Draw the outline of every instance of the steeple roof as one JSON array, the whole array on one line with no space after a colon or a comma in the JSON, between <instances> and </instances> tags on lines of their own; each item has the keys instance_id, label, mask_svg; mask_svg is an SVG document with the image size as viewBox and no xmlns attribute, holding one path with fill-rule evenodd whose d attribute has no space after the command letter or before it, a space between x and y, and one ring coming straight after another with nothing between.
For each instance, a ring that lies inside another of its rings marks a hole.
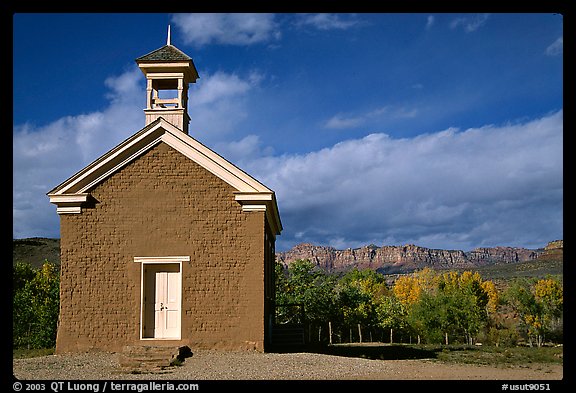
<instances>
[{"instance_id":1,"label":"steeple roof","mask_svg":"<svg viewBox=\"0 0 576 393\"><path fill-rule=\"evenodd\" d=\"M162 47L136 59L136 62L147 61L190 61L193 59L187 55L173 45L167 44Z\"/></svg>"}]
</instances>

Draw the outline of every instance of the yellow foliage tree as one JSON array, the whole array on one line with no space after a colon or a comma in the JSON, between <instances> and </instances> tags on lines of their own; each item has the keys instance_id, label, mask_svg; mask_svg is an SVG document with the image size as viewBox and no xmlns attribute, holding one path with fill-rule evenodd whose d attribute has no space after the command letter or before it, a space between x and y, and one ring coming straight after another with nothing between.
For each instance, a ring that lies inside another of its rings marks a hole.
<instances>
[{"instance_id":1,"label":"yellow foliage tree","mask_svg":"<svg viewBox=\"0 0 576 393\"><path fill-rule=\"evenodd\" d=\"M424 269L413 274L399 277L394 284L393 291L394 295L404 307L409 307L414 304L420 299L422 294L428 292L432 292L436 287L438 281L436 273L431 268L424 268Z\"/></svg>"},{"instance_id":2,"label":"yellow foliage tree","mask_svg":"<svg viewBox=\"0 0 576 393\"><path fill-rule=\"evenodd\" d=\"M487 293L488 297L487 310L489 314L496 314L499 302L499 295L494 283L489 280L487 281L483 281L481 285L483 290Z\"/></svg>"},{"instance_id":3,"label":"yellow foliage tree","mask_svg":"<svg viewBox=\"0 0 576 393\"><path fill-rule=\"evenodd\" d=\"M537 300L547 304L550 308L559 309L563 308L563 290L562 286L560 282L551 278L543 279L536 282L534 289L534 293Z\"/></svg>"}]
</instances>

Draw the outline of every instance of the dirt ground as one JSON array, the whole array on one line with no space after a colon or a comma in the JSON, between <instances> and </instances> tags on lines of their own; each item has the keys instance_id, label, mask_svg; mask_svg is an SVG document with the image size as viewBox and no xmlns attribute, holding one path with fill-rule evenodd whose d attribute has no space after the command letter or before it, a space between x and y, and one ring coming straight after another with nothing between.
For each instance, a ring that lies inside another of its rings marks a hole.
<instances>
[{"instance_id":1,"label":"dirt ground","mask_svg":"<svg viewBox=\"0 0 576 393\"><path fill-rule=\"evenodd\" d=\"M415 361L386 361L389 362L395 362L392 368L399 377L398 379L415 380L529 380L559 380L563 379L563 367L559 365L533 364L520 367L501 367L459 364L452 364L433 361L417 360ZM370 379L379 380L396 379L390 378L390 374L386 372L380 373L370 373L358 377L358 379Z\"/></svg>"},{"instance_id":2,"label":"dirt ground","mask_svg":"<svg viewBox=\"0 0 576 393\"><path fill-rule=\"evenodd\" d=\"M498 366L455 364L429 359L407 360L378 360L310 353L266 353L244 352L195 351L192 357L186 359L182 365L161 370L146 372L122 369L119 365L117 353L89 353L45 356L34 358L13 360L13 374L19 380L124 380L128 379L155 380L481 380L530 381L563 380L563 365L541 364L529 364L521 366Z\"/></svg>"}]
</instances>

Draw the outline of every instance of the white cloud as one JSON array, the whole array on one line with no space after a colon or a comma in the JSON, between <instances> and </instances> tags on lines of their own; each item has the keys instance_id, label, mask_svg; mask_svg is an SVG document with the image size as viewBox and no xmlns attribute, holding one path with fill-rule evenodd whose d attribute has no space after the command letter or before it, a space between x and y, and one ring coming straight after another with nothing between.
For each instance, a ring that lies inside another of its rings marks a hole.
<instances>
[{"instance_id":1,"label":"white cloud","mask_svg":"<svg viewBox=\"0 0 576 393\"><path fill-rule=\"evenodd\" d=\"M105 96L110 102L105 109L75 116L67 116L42 127L34 127L28 124L16 125L13 131L13 218L13 234L15 238L33 236L45 236L58 237L58 218L54 206L49 203L46 193L51 189L143 127L145 100L144 77L135 65L123 74L105 79L105 84L109 91ZM203 76L191 90L190 96L191 116L190 134L206 143L217 143L222 134L231 132L238 123L246 117L244 96L262 80L263 76L253 71L245 81L236 75L219 72ZM261 147L258 137L252 135L230 144L225 151L233 158L252 157L271 153L270 149Z\"/></svg>"},{"instance_id":2,"label":"white cloud","mask_svg":"<svg viewBox=\"0 0 576 393\"><path fill-rule=\"evenodd\" d=\"M195 91L190 99L191 99L193 106L198 105L206 105L222 99L224 99L245 93L251 87L250 83L240 78L234 74L229 74L221 72L216 72L216 74L208 75L197 82L199 87L197 91Z\"/></svg>"},{"instance_id":3,"label":"white cloud","mask_svg":"<svg viewBox=\"0 0 576 393\"><path fill-rule=\"evenodd\" d=\"M431 15L430 14L427 18L426 27L426 29L429 29L434 25L435 21L435 16Z\"/></svg>"},{"instance_id":4,"label":"white cloud","mask_svg":"<svg viewBox=\"0 0 576 393\"><path fill-rule=\"evenodd\" d=\"M379 121L381 122L384 118L389 119L393 119L414 118L418 112L416 108L409 108L402 106L384 106L373 110L357 114L352 114L348 115L339 113L330 118L324 123L324 127L330 129L346 129L353 128L365 125L371 122Z\"/></svg>"},{"instance_id":5,"label":"white cloud","mask_svg":"<svg viewBox=\"0 0 576 393\"><path fill-rule=\"evenodd\" d=\"M264 76L254 71L246 78L241 78L237 75L220 72L212 74L203 75L189 94L189 112L191 117L190 130L190 135L208 144L217 143L223 135L234 131L237 125L247 118L246 96L250 91L258 86Z\"/></svg>"},{"instance_id":6,"label":"white cloud","mask_svg":"<svg viewBox=\"0 0 576 393\"><path fill-rule=\"evenodd\" d=\"M111 90L106 96L110 101L109 106L102 111L73 116L67 116L42 127L33 127L28 124L14 126L13 134L13 198L15 202L13 206L13 234L14 238L31 236L30 234L58 237L58 218L54 206L49 203L46 193L51 189L129 136L144 125L143 111L145 93L142 85L144 79L139 69L135 66L119 76L108 78L104 84Z\"/></svg>"},{"instance_id":7,"label":"white cloud","mask_svg":"<svg viewBox=\"0 0 576 393\"><path fill-rule=\"evenodd\" d=\"M489 14L477 14L467 17L460 17L453 19L450 25L450 29L455 29L461 26L466 33L474 32L486 23L489 17Z\"/></svg>"},{"instance_id":8,"label":"white cloud","mask_svg":"<svg viewBox=\"0 0 576 393\"><path fill-rule=\"evenodd\" d=\"M563 138L562 111L530 122L498 126L489 126L461 131L452 129L407 139L394 139L384 134L373 134L361 139L344 141L328 148L306 154L262 158L254 161L245 169L276 191L285 228L279 244L285 248L302 241L311 241L320 244L362 244L390 242L410 242L431 247L469 249L479 244L495 245L542 246L550 239L542 238L542 234L556 233L562 237L562 148Z\"/></svg>"},{"instance_id":9,"label":"white cloud","mask_svg":"<svg viewBox=\"0 0 576 393\"><path fill-rule=\"evenodd\" d=\"M276 25L273 14L261 13L200 13L198 14L173 14L172 20L182 33L185 43L199 47L210 44L247 45L262 43L279 39L281 35L280 31Z\"/></svg>"},{"instance_id":10,"label":"white cloud","mask_svg":"<svg viewBox=\"0 0 576 393\"><path fill-rule=\"evenodd\" d=\"M219 142L215 144L215 151L230 161L237 164L239 167L243 167L246 163L264 156L269 156L273 154L274 150L271 146L263 147L261 139L258 135L250 134L238 141L226 142Z\"/></svg>"},{"instance_id":11,"label":"white cloud","mask_svg":"<svg viewBox=\"0 0 576 393\"><path fill-rule=\"evenodd\" d=\"M340 129L357 127L364 124L365 120L361 117L345 117L341 114L337 114L328 120L325 124L325 128L336 129Z\"/></svg>"},{"instance_id":12,"label":"white cloud","mask_svg":"<svg viewBox=\"0 0 576 393\"><path fill-rule=\"evenodd\" d=\"M343 17L343 15L335 14L324 13L320 14L299 14L295 25L299 27L306 26L315 28L319 30L332 30L336 29L341 30L345 30L358 25L360 22L355 15Z\"/></svg>"},{"instance_id":13,"label":"white cloud","mask_svg":"<svg viewBox=\"0 0 576 393\"><path fill-rule=\"evenodd\" d=\"M345 141L321 150L304 154L275 156L255 132L230 141L233 129L247 117L249 93L258 87L263 76L257 73L244 80L234 74L216 73L203 76L191 90L191 135L212 146L221 154L276 191L285 231L279 238L278 249L286 248L298 242L307 241L341 247L346 245L414 243L430 247L468 249L479 244L494 245L543 246L543 234L557 233L562 238L562 148L563 138L562 111L529 122L464 130L449 129L412 138L396 139L381 133L375 133L360 139ZM136 66L121 75L107 80L109 105L103 110L60 119L44 127L34 127L28 124L14 126L13 135L13 237L58 236L58 217L45 194L52 188L144 126L144 78ZM414 112L405 108L384 106L364 113L335 116L332 125L379 120L383 116L412 116Z\"/></svg>"},{"instance_id":14,"label":"white cloud","mask_svg":"<svg viewBox=\"0 0 576 393\"><path fill-rule=\"evenodd\" d=\"M547 47L545 51L546 55L553 56L559 55L563 54L563 37L559 37L559 38Z\"/></svg>"}]
</instances>

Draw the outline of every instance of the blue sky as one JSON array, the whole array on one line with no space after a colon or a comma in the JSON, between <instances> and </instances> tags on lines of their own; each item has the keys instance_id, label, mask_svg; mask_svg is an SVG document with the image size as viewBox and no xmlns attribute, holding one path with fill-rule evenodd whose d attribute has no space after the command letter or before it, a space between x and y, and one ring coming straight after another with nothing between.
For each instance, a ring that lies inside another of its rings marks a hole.
<instances>
[{"instance_id":1,"label":"blue sky","mask_svg":"<svg viewBox=\"0 0 576 393\"><path fill-rule=\"evenodd\" d=\"M165 44L168 23L173 44L193 58L201 78L189 90L190 134L276 191L284 231L276 241L279 252L303 242L346 248L369 244L384 245L418 244L425 247L470 250L477 247L503 245L537 248L563 236L563 24L562 15L529 13L461 14L396 13L324 14L40 14L18 13L13 16L13 237L59 237L59 218L45 193L144 126L145 79L133 60Z\"/></svg>"}]
</instances>

